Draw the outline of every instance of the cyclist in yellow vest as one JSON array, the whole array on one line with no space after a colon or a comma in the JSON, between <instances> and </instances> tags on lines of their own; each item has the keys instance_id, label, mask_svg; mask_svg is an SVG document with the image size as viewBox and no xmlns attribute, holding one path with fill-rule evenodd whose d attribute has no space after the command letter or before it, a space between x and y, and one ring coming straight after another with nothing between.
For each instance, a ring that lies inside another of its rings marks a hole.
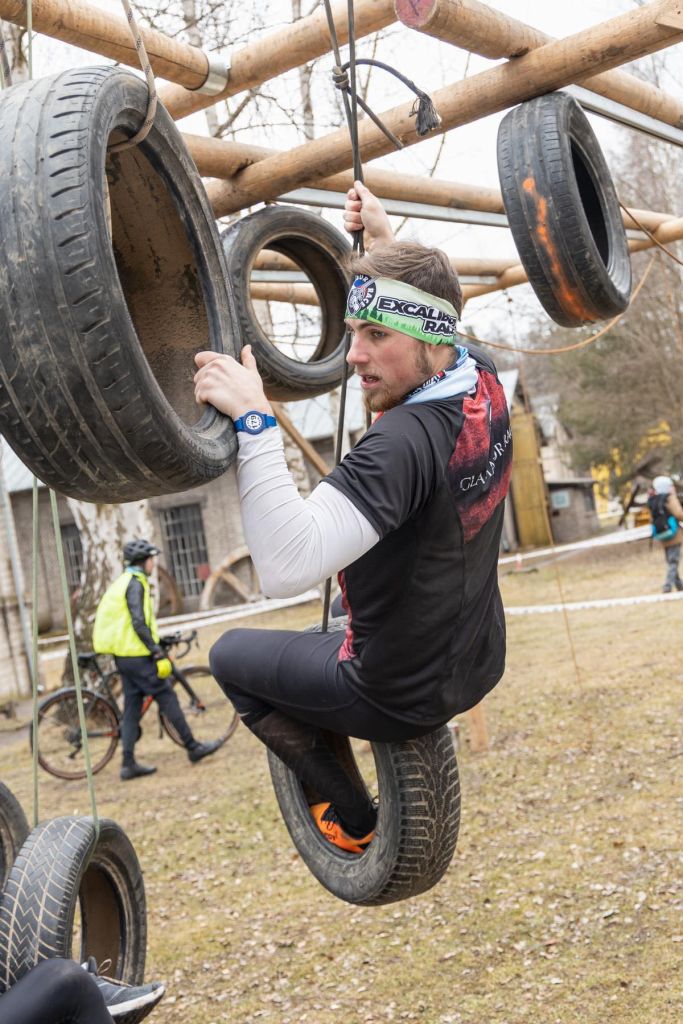
<instances>
[{"instance_id":1,"label":"cyclist in yellow vest","mask_svg":"<svg viewBox=\"0 0 683 1024\"><path fill-rule=\"evenodd\" d=\"M98 653L113 655L122 680L124 695L124 710L121 728L123 760L120 776L123 781L154 773L156 768L138 763L134 757L143 703L146 696L153 696L162 712L184 742L190 761L196 762L220 749L220 741L201 743L195 739L181 709L176 695L167 678L172 673L172 665L159 642L159 635L154 613L149 583L154 557L161 552L145 539L135 539L126 543L122 551L126 569L110 586L102 597L96 612L93 635L93 648Z\"/></svg>"}]
</instances>

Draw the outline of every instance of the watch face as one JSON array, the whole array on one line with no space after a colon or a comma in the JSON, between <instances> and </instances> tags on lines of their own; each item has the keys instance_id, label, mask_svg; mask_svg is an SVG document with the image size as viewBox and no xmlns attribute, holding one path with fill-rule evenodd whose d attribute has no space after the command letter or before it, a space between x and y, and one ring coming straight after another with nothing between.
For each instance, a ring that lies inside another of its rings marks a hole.
<instances>
[{"instance_id":1,"label":"watch face","mask_svg":"<svg viewBox=\"0 0 683 1024\"><path fill-rule=\"evenodd\" d=\"M251 412L244 417L244 422L245 426L248 431L258 431L264 426L264 417L260 414L255 412Z\"/></svg>"}]
</instances>

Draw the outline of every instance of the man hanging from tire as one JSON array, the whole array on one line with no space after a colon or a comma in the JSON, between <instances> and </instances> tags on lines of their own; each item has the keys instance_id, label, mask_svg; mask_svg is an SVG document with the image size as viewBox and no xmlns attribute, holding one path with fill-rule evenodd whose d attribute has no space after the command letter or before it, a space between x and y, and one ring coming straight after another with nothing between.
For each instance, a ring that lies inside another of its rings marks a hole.
<instances>
[{"instance_id":1,"label":"man hanging from tire","mask_svg":"<svg viewBox=\"0 0 683 1024\"><path fill-rule=\"evenodd\" d=\"M479 351L458 346L455 329L462 303L458 279L442 251L395 241L381 203L359 182L347 197L345 223L348 231L364 229L375 239L368 254L354 258L346 321L353 335L347 361L359 377L366 408L380 415L353 449L304 501L287 471L280 434L249 347L242 350L241 361L211 351L197 354L196 397L234 418L238 436L237 478L245 536L266 595L296 595L338 571L348 623L345 634L235 629L223 635L211 650L211 669L249 729L294 771L309 792L319 794L310 809L324 837L347 852L361 854L372 839L377 813L365 792L360 792L326 745L323 729L371 741L400 742L428 733L479 702L503 675L506 628L497 581L497 561L511 461L511 437L505 397L492 361Z\"/></svg>"},{"instance_id":2,"label":"man hanging from tire","mask_svg":"<svg viewBox=\"0 0 683 1024\"><path fill-rule=\"evenodd\" d=\"M161 646L152 603L149 580L153 567L153 559L160 551L145 539L135 539L126 543L123 549L125 571L107 589L97 608L93 633L93 647L97 653L114 655L117 668L121 676L124 694L124 710L121 728L123 759L120 777L123 781L154 773L157 768L137 763L133 752L138 738L143 703L146 696L152 696L167 720L172 724L184 743L190 761L196 762L213 753L221 746L221 740L202 744L195 739L182 711L174 690L167 678L172 672L172 665Z\"/></svg>"}]
</instances>

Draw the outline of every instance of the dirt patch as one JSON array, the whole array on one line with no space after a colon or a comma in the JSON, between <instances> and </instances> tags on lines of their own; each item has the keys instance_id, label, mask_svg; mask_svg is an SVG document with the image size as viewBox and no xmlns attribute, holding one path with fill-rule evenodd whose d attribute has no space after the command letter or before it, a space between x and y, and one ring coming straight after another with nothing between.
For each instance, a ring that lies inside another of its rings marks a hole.
<instances>
[{"instance_id":1,"label":"dirt patch","mask_svg":"<svg viewBox=\"0 0 683 1024\"><path fill-rule=\"evenodd\" d=\"M120 821L134 841L145 870L150 922L147 977L166 979L170 993L152 1019L160 1024L318 1024L330 1020L367 1024L388 1021L420 1021L431 1024L677 1024L683 1017L679 979L682 963L681 794L683 683L683 603L571 613L570 621L578 678L561 614L509 619L509 663L505 678L485 703L492 748L481 755L462 750L463 814L459 848L443 883L422 897L383 909L357 909L336 901L317 885L296 855L275 804L263 751L242 727L219 754L191 768L182 752L147 726L140 745L140 758L158 765L157 776L121 785L116 760L96 779L100 813ZM563 561L560 572L568 599L659 590L664 567L661 552L634 550ZM502 580L509 604L553 603L558 598L555 572L547 569ZM85 784L60 782L40 773L41 816L89 811ZM11 750L0 750L0 774L31 814L31 764L25 738ZM317 618L318 608L309 605L272 616L269 624L297 628ZM222 629L215 627L202 633L204 650Z\"/></svg>"}]
</instances>

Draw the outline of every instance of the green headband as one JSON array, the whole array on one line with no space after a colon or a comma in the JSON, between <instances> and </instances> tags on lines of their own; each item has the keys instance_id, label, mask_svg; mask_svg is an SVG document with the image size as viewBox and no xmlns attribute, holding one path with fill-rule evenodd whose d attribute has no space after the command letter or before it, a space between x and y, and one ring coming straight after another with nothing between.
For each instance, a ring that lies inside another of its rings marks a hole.
<instances>
[{"instance_id":1,"label":"green headband","mask_svg":"<svg viewBox=\"0 0 683 1024\"><path fill-rule=\"evenodd\" d=\"M360 319L398 331L423 342L435 345L444 344L455 345L455 334L457 315L455 308L448 301L397 280L381 278L374 279L366 275L360 275L354 279L348 295L346 317Z\"/></svg>"}]
</instances>

